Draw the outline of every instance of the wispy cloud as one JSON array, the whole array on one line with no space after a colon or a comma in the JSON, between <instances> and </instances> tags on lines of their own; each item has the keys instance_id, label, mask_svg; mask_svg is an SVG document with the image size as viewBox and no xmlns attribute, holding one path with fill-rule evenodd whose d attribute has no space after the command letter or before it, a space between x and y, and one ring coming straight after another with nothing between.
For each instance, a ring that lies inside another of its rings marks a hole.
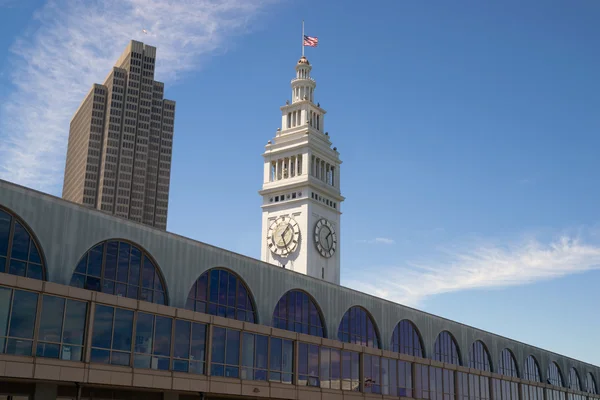
<instances>
[{"instance_id":1,"label":"wispy cloud","mask_svg":"<svg viewBox=\"0 0 600 400\"><path fill-rule=\"evenodd\" d=\"M378 238L357 240L357 243L376 244L383 244L388 245L395 244L394 240L390 238L380 237L376 237Z\"/></svg>"},{"instance_id":2,"label":"wispy cloud","mask_svg":"<svg viewBox=\"0 0 600 400\"><path fill-rule=\"evenodd\" d=\"M502 245L477 241L451 249L443 249L434 257L416 262L409 262L402 266L364 269L377 272L369 274L368 280L364 275L343 283L355 289L407 305L416 305L429 296L463 290L479 288L497 288L524 284L546 279L550 279L600 268L600 244L586 243L579 235L563 235L545 243L535 238L529 238L512 245Z\"/></svg>"},{"instance_id":3,"label":"wispy cloud","mask_svg":"<svg viewBox=\"0 0 600 400\"><path fill-rule=\"evenodd\" d=\"M246 32L249 21L274 0L50 0L35 15L35 29L31 34L18 38L12 47L10 79L14 89L0 109L0 178L47 191L57 191L62 181L70 119L78 105L93 83L102 82L130 39L143 41L158 48L156 74L156 79L171 83L181 74L198 67L201 59L207 55L224 49L231 35Z\"/></svg>"}]
</instances>

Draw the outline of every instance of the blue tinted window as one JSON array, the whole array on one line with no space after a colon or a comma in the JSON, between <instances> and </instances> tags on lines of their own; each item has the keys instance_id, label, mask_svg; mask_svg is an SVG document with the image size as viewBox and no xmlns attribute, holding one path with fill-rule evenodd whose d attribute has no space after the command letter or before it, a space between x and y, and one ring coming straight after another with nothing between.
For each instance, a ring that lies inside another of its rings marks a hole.
<instances>
[{"instance_id":1,"label":"blue tinted window","mask_svg":"<svg viewBox=\"0 0 600 400\"><path fill-rule=\"evenodd\" d=\"M268 336L260 335L244 332L242 337L241 374L241 379L266 381L268 373L268 365L267 361L268 351Z\"/></svg>"},{"instance_id":2,"label":"blue tinted window","mask_svg":"<svg viewBox=\"0 0 600 400\"><path fill-rule=\"evenodd\" d=\"M269 341L270 342L269 363L269 381L273 382L292 383L293 350L293 341L271 337Z\"/></svg>"},{"instance_id":3,"label":"blue tinted window","mask_svg":"<svg viewBox=\"0 0 600 400\"><path fill-rule=\"evenodd\" d=\"M375 325L370 315L362 307L354 306L347 311L343 317L338 330L338 339L343 342L352 343L375 348L380 348L379 338L375 329Z\"/></svg>"},{"instance_id":4,"label":"blue tinted window","mask_svg":"<svg viewBox=\"0 0 600 400\"><path fill-rule=\"evenodd\" d=\"M0 208L0 272L42 280L45 279L45 270L39 250L38 246L32 236L23 223L5 209Z\"/></svg>"},{"instance_id":5,"label":"blue tinted window","mask_svg":"<svg viewBox=\"0 0 600 400\"><path fill-rule=\"evenodd\" d=\"M576 369L572 367L571 368L569 374L569 388L573 390L581 391L581 386L579 376Z\"/></svg>"},{"instance_id":6,"label":"blue tinted window","mask_svg":"<svg viewBox=\"0 0 600 400\"><path fill-rule=\"evenodd\" d=\"M434 345L434 355L433 359L439 361L457 365L461 365L458 347L454 338L449 332L443 330L438 336Z\"/></svg>"},{"instance_id":7,"label":"blue tinted window","mask_svg":"<svg viewBox=\"0 0 600 400\"><path fill-rule=\"evenodd\" d=\"M303 343L299 343L298 348L298 385L303 386L313 386L320 387L319 361L319 346Z\"/></svg>"},{"instance_id":8,"label":"blue tinted window","mask_svg":"<svg viewBox=\"0 0 600 400\"><path fill-rule=\"evenodd\" d=\"M171 332L172 324L172 319L167 317L157 316L151 314L141 313L137 314L134 363L134 367L139 368L147 368L163 370L169 370L170 362Z\"/></svg>"},{"instance_id":9,"label":"blue tinted window","mask_svg":"<svg viewBox=\"0 0 600 400\"><path fill-rule=\"evenodd\" d=\"M490 360L489 353L483 342L479 341L475 341L471 347L469 361L469 367L476 369L491 372L491 365Z\"/></svg>"},{"instance_id":10,"label":"blue tinted window","mask_svg":"<svg viewBox=\"0 0 600 400\"><path fill-rule=\"evenodd\" d=\"M420 335L412 322L408 320L401 320L396 326L392 335L392 350L399 353L406 354L418 357L424 357L422 347L422 343Z\"/></svg>"},{"instance_id":11,"label":"blue tinted window","mask_svg":"<svg viewBox=\"0 0 600 400\"><path fill-rule=\"evenodd\" d=\"M273 325L274 327L291 331L308 334L315 336L324 337L323 322L320 311L313 300L304 292L297 290L291 290L282 296L275 308L273 315Z\"/></svg>"},{"instance_id":12,"label":"blue tinted window","mask_svg":"<svg viewBox=\"0 0 600 400\"><path fill-rule=\"evenodd\" d=\"M551 362L548 367L548 377L547 381L552 385L562 387L563 385L562 376L560 371L556 363L555 362Z\"/></svg>"},{"instance_id":13,"label":"blue tinted window","mask_svg":"<svg viewBox=\"0 0 600 400\"><path fill-rule=\"evenodd\" d=\"M36 353L36 355L42 357L59 358L65 360L81 361L82 357L87 311L87 303L48 295L44 295L42 299L42 308Z\"/></svg>"},{"instance_id":14,"label":"blue tinted window","mask_svg":"<svg viewBox=\"0 0 600 400\"><path fill-rule=\"evenodd\" d=\"M541 382L541 376L538 364L534 357L529 355L525 362L523 374L523 379L537 382Z\"/></svg>"},{"instance_id":15,"label":"blue tinted window","mask_svg":"<svg viewBox=\"0 0 600 400\"><path fill-rule=\"evenodd\" d=\"M175 331L173 363L173 371L190 372L204 375L205 367L206 325L180 320L176 320L175 327Z\"/></svg>"},{"instance_id":16,"label":"blue tinted window","mask_svg":"<svg viewBox=\"0 0 600 400\"><path fill-rule=\"evenodd\" d=\"M218 316L250 322L255 322L256 318L253 305L246 287L242 280L230 272L223 269L213 269L201 275L193 285L188 295L188 299L186 303L186 309Z\"/></svg>"},{"instance_id":17,"label":"blue tinted window","mask_svg":"<svg viewBox=\"0 0 600 400\"><path fill-rule=\"evenodd\" d=\"M91 361L119 365L130 365L130 357L132 342L133 319L134 315L133 311L101 305L96 305L93 329L92 340Z\"/></svg>"},{"instance_id":18,"label":"blue tinted window","mask_svg":"<svg viewBox=\"0 0 600 400\"><path fill-rule=\"evenodd\" d=\"M589 393L594 394L598 394L597 391L595 379L591 373L589 373L588 372L586 382L587 380L586 387L586 391ZM0 331L1 333L1 328Z\"/></svg>"},{"instance_id":19,"label":"blue tinted window","mask_svg":"<svg viewBox=\"0 0 600 400\"><path fill-rule=\"evenodd\" d=\"M31 356L32 354L32 348L38 298L38 294L36 293L0 287L0 353Z\"/></svg>"},{"instance_id":20,"label":"blue tinted window","mask_svg":"<svg viewBox=\"0 0 600 400\"><path fill-rule=\"evenodd\" d=\"M84 255L75 268L70 284L72 286L80 287L90 290L161 304L166 304L166 298L161 276L158 269L150 259L146 253L134 245L120 241L106 241L95 246Z\"/></svg>"},{"instance_id":21,"label":"blue tinted window","mask_svg":"<svg viewBox=\"0 0 600 400\"><path fill-rule=\"evenodd\" d=\"M218 327L213 327L212 352L211 375L220 376L239 378L239 362L240 356L239 352L240 344L240 332L235 330Z\"/></svg>"},{"instance_id":22,"label":"blue tinted window","mask_svg":"<svg viewBox=\"0 0 600 400\"><path fill-rule=\"evenodd\" d=\"M516 361L512 353L509 349L504 349L501 353L499 361L498 369L498 373L507 376L514 377L518 377L518 373L517 368Z\"/></svg>"}]
</instances>

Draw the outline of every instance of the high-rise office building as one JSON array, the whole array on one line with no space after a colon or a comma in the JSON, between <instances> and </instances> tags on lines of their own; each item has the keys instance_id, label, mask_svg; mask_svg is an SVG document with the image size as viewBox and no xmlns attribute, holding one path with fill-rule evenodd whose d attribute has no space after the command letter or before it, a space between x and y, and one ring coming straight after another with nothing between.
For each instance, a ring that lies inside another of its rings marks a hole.
<instances>
[{"instance_id":1,"label":"high-rise office building","mask_svg":"<svg viewBox=\"0 0 600 400\"><path fill-rule=\"evenodd\" d=\"M156 48L136 41L131 40L103 84L94 84L80 105L71 121L62 198L165 230L167 221L175 108L175 102L163 98L164 84L154 80Z\"/></svg>"}]
</instances>

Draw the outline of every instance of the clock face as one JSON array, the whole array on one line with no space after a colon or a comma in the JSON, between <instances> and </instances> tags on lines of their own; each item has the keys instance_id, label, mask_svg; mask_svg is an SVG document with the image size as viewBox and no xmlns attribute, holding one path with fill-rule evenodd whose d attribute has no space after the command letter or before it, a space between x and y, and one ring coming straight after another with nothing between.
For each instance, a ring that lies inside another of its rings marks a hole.
<instances>
[{"instance_id":1,"label":"clock face","mask_svg":"<svg viewBox=\"0 0 600 400\"><path fill-rule=\"evenodd\" d=\"M300 234L299 226L294 219L286 216L276 218L276 220L272 222L269 228L267 236L267 243L271 252L277 255L287 256L295 251L298 245Z\"/></svg>"},{"instance_id":2,"label":"clock face","mask_svg":"<svg viewBox=\"0 0 600 400\"><path fill-rule=\"evenodd\" d=\"M331 223L325 219L320 219L316 224L314 234L314 238L317 249L322 256L328 258L334 255L337 245L337 239L336 234L333 227Z\"/></svg>"}]
</instances>

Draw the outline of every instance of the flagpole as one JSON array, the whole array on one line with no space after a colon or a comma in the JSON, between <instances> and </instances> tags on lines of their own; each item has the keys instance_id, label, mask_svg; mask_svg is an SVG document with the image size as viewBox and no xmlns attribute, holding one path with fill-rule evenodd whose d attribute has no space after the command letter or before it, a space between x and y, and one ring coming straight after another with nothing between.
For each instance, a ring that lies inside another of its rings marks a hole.
<instances>
[{"instance_id":1,"label":"flagpole","mask_svg":"<svg viewBox=\"0 0 600 400\"><path fill-rule=\"evenodd\" d=\"M302 56L304 56L304 20L302 20Z\"/></svg>"}]
</instances>

